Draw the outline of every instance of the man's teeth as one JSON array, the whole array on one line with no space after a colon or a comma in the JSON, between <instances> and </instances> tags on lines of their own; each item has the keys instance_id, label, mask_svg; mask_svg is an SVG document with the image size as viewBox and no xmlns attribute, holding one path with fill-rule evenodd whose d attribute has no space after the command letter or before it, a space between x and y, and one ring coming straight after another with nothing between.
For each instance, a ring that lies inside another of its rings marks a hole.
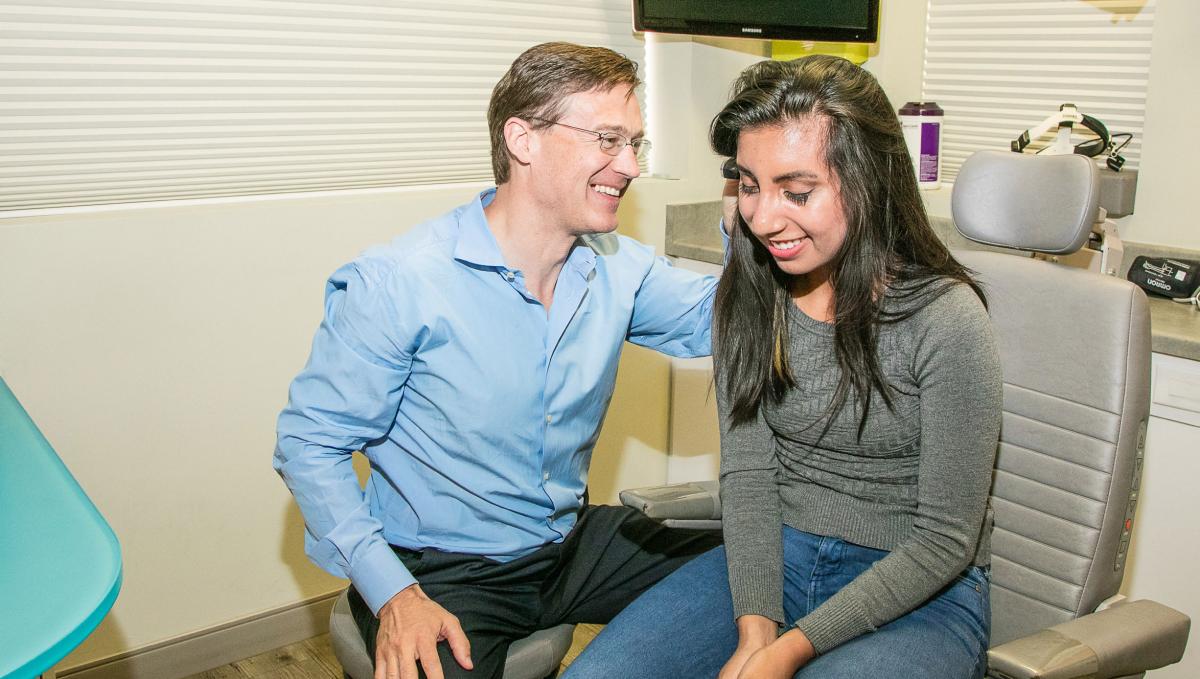
<instances>
[{"instance_id":1,"label":"man's teeth","mask_svg":"<svg viewBox=\"0 0 1200 679\"><path fill-rule=\"evenodd\" d=\"M789 250L793 249L799 245L803 239L794 239L796 240L780 241L771 240L772 247L778 250Z\"/></svg>"},{"instance_id":2,"label":"man's teeth","mask_svg":"<svg viewBox=\"0 0 1200 679\"><path fill-rule=\"evenodd\" d=\"M612 187L597 184L592 186L593 190L599 193L620 198L620 190Z\"/></svg>"}]
</instances>

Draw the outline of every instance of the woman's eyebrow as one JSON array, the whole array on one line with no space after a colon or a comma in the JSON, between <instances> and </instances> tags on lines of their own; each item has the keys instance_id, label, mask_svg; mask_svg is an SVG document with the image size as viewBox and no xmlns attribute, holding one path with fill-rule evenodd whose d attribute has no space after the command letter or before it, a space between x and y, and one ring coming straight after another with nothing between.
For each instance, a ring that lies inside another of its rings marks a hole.
<instances>
[{"instance_id":1,"label":"woman's eyebrow","mask_svg":"<svg viewBox=\"0 0 1200 679\"><path fill-rule=\"evenodd\" d=\"M806 170L797 170L774 177L774 182L779 183L795 180L817 180L821 178L817 173Z\"/></svg>"},{"instance_id":2,"label":"woman's eyebrow","mask_svg":"<svg viewBox=\"0 0 1200 679\"><path fill-rule=\"evenodd\" d=\"M776 183L781 183L798 180L815 181L821 178L819 174L808 170L796 170L774 177L773 181ZM757 177L750 171L739 164L737 166L739 173L748 176L749 178L757 180Z\"/></svg>"}]
</instances>

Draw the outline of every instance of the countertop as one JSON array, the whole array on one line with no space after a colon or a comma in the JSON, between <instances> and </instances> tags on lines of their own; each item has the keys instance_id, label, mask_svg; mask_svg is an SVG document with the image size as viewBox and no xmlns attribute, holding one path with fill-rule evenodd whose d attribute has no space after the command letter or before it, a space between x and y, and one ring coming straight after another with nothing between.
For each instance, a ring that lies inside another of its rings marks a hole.
<instances>
[{"instance_id":1,"label":"countertop","mask_svg":"<svg viewBox=\"0 0 1200 679\"><path fill-rule=\"evenodd\" d=\"M721 218L719 200L709 202L667 205L666 213L666 255L719 264L723 263L723 242L717 226ZM1193 305L1181 304L1159 296L1149 295L1152 338L1152 351L1200 362L1200 311ZM1157 257L1172 256L1190 259L1200 259L1200 252L1168 248L1156 245L1125 241L1122 277L1135 257L1142 255ZM974 244L959 235L949 219L935 217L932 221L935 229L951 249L984 249L1011 253L1013 251Z\"/></svg>"}]
</instances>

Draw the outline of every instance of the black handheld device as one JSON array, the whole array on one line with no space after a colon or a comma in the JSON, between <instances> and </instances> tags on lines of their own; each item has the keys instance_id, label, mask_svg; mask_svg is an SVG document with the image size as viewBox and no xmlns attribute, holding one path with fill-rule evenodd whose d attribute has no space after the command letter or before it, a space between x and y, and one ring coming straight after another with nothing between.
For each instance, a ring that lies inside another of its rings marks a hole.
<instances>
[{"instance_id":1,"label":"black handheld device","mask_svg":"<svg viewBox=\"0 0 1200 679\"><path fill-rule=\"evenodd\" d=\"M1126 278L1148 292L1175 299L1185 299L1193 296L1200 285L1200 261L1168 258L1155 258L1139 256L1134 259Z\"/></svg>"},{"instance_id":2,"label":"black handheld device","mask_svg":"<svg viewBox=\"0 0 1200 679\"><path fill-rule=\"evenodd\" d=\"M736 181L740 179L740 174L735 159L731 157L724 162L721 167L721 173L724 178L728 180L732 180Z\"/></svg>"}]
</instances>

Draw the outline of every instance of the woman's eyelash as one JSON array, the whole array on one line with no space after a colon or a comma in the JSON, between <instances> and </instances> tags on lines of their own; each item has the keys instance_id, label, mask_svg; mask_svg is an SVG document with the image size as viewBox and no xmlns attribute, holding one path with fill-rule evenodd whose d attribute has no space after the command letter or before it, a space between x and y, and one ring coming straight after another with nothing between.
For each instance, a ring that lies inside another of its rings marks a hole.
<instances>
[{"instance_id":1,"label":"woman's eyelash","mask_svg":"<svg viewBox=\"0 0 1200 679\"><path fill-rule=\"evenodd\" d=\"M801 193L783 192L785 197L789 200L801 206L805 205L812 191ZM758 187L745 184L738 184L738 191L742 194L751 195L758 192Z\"/></svg>"}]
</instances>

